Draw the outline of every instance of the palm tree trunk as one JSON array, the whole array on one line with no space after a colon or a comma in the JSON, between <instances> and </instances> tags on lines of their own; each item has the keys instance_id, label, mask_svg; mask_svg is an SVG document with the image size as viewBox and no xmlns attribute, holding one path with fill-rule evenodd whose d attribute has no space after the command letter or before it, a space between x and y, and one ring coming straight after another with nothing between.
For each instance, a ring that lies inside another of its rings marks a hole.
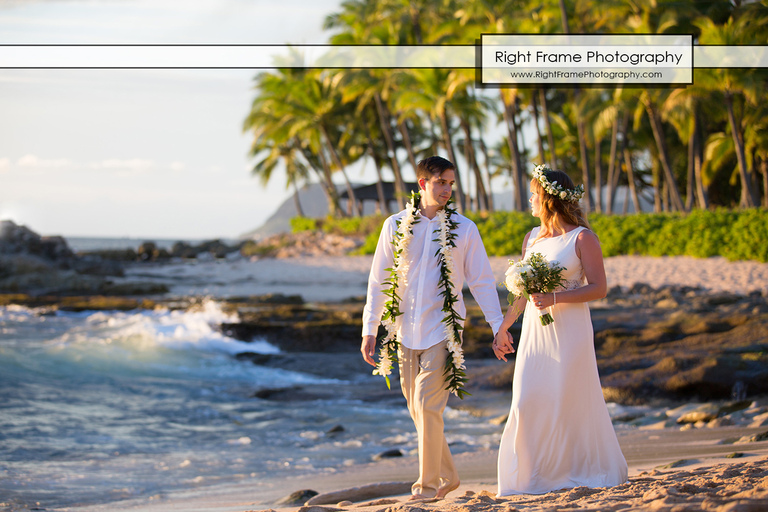
<instances>
[{"instance_id":1,"label":"palm tree trunk","mask_svg":"<svg viewBox=\"0 0 768 512\"><path fill-rule=\"evenodd\" d=\"M390 211L388 202L384 191L382 165L379 156L376 152L373 131L368 114L368 109L363 110L364 124L367 128L368 142L368 150L373 160L377 175L376 187L378 200L378 213L383 213L388 215Z\"/></svg>"},{"instance_id":2,"label":"palm tree trunk","mask_svg":"<svg viewBox=\"0 0 768 512\"><path fill-rule=\"evenodd\" d=\"M613 211L616 188L618 182L617 157L619 126L619 112L617 112L612 128L611 144L609 154L608 170L607 174L608 194L607 202L605 210L607 214L611 214Z\"/></svg>"},{"instance_id":3,"label":"palm tree trunk","mask_svg":"<svg viewBox=\"0 0 768 512\"><path fill-rule=\"evenodd\" d=\"M378 214L389 214L390 212L388 203L383 185L383 176L380 159L374 150L373 141L369 130L369 138L368 149L374 162L374 166L377 173L377 179L376 186L378 201Z\"/></svg>"},{"instance_id":4,"label":"palm tree trunk","mask_svg":"<svg viewBox=\"0 0 768 512\"><path fill-rule=\"evenodd\" d=\"M659 175L659 169L658 158L654 158L651 163L652 171L652 181L654 192L654 213L658 213L663 211L662 198L662 190Z\"/></svg>"},{"instance_id":5,"label":"palm tree trunk","mask_svg":"<svg viewBox=\"0 0 768 512\"><path fill-rule=\"evenodd\" d=\"M577 134L579 141L579 149L582 172L583 183L585 190L584 203L586 211L590 211L592 203L591 196L592 192L591 188L587 150L584 121L580 109L580 99L581 93L579 87L574 87L573 94L575 108L574 112L576 117L577 130ZM570 34L568 15L564 0L559 0L559 6L561 14L561 20L564 34Z\"/></svg>"},{"instance_id":6,"label":"palm tree trunk","mask_svg":"<svg viewBox=\"0 0 768 512\"><path fill-rule=\"evenodd\" d=\"M377 92L374 96L376 106L379 117L381 127L390 157L391 166L395 179L395 193L399 207L404 207L406 199L407 193L396 154L388 109Z\"/></svg>"},{"instance_id":7,"label":"palm tree trunk","mask_svg":"<svg viewBox=\"0 0 768 512\"><path fill-rule=\"evenodd\" d=\"M321 150L318 155L322 169L318 169L314 163L314 160L309 153L309 150L301 144L297 136L295 142L297 147L310 167L318 175L319 182L328 202L329 215L335 217L341 214L341 210L340 203L336 189L331 179L330 173L324 156Z\"/></svg>"},{"instance_id":8,"label":"palm tree trunk","mask_svg":"<svg viewBox=\"0 0 768 512\"><path fill-rule=\"evenodd\" d=\"M657 147L664 177L664 181L667 186L671 201L671 206L678 211L686 211L679 193L675 179L671 169L665 138L662 127L660 117L654 104L650 100L644 103L648 114L652 130Z\"/></svg>"},{"instance_id":9,"label":"palm tree trunk","mask_svg":"<svg viewBox=\"0 0 768 512\"><path fill-rule=\"evenodd\" d=\"M457 195L457 211L462 214L465 211L466 201L463 189L457 162L455 156L455 154L447 116L447 115L444 109L439 115L444 139L443 141L448 154L448 158L454 165Z\"/></svg>"},{"instance_id":10,"label":"palm tree trunk","mask_svg":"<svg viewBox=\"0 0 768 512\"><path fill-rule=\"evenodd\" d=\"M749 179L749 173L747 167L743 140L741 136L741 132L736 121L733 106L732 94L727 89L725 92L725 99L730 127L736 151L741 185L740 206L748 208L755 206L754 196Z\"/></svg>"},{"instance_id":11,"label":"palm tree trunk","mask_svg":"<svg viewBox=\"0 0 768 512\"><path fill-rule=\"evenodd\" d=\"M561 166L557 157L554 139L554 134L551 123L548 108L548 103L546 97L546 92L544 88L540 88L539 91L542 110L542 115L544 119L545 129L547 134L548 146L549 144L551 163L555 169L560 169Z\"/></svg>"},{"instance_id":12,"label":"palm tree trunk","mask_svg":"<svg viewBox=\"0 0 768 512\"><path fill-rule=\"evenodd\" d=\"M709 206L708 192L703 182L702 170L704 157L703 152L702 135L700 122L697 115L695 122L694 129L694 175L698 205L702 209L707 209Z\"/></svg>"},{"instance_id":13,"label":"palm tree trunk","mask_svg":"<svg viewBox=\"0 0 768 512\"><path fill-rule=\"evenodd\" d=\"M624 161L626 168L629 191L630 191L633 204L636 212L639 213L642 211L638 193L636 186L633 166L631 154L625 136L623 151Z\"/></svg>"},{"instance_id":14,"label":"palm tree trunk","mask_svg":"<svg viewBox=\"0 0 768 512\"><path fill-rule=\"evenodd\" d=\"M333 217L337 217L342 215L339 199L335 189L332 184L327 183L329 172L325 169L326 163L323 156L321 160L323 164L323 170L312 167L320 179L321 187L326 197L328 204L328 214Z\"/></svg>"},{"instance_id":15,"label":"palm tree trunk","mask_svg":"<svg viewBox=\"0 0 768 512\"><path fill-rule=\"evenodd\" d=\"M488 212L487 190L484 183L482 174L478 165L474 148L472 141L470 123L465 119L461 119L461 126L465 136L465 153L467 157L468 164L473 170L476 183L476 191L478 210L482 212Z\"/></svg>"},{"instance_id":16,"label":"palm tree trunk","mask_svg":"<svg viewBox=\"0 0 768 512\"><path fill-rule=\"evenodd\" d=\"M628 213L630 198L630 188L628 187L625 189L624 200L622 207L622 214L625 215ZM620 175L620 171L621 167L619 167L619 171L616 173ZM622 160L621 156L619 156L619 160L621 161ZM619 161L618 165L620 166L621 164Z\"/></svg>"},{"instance_id":17,"label":"palm tree trunk","mask_svg":"<svg viewBox=\"0 0 768 512\"><path fill-rule=\"evenodd\" d=\"M595 141L595 211L598 213L602 213L602 208L603 204L602 199L602 153L601 149L602 141L596 138Z\"/></svg>"},{"instance_id":18,"label":"palm tree trunk","mask_svg":"<svg viewBox=\"0 0 768 512\"><path fill-rule=\"evenodd\" d=\"M515 210L523 212L525 208L524 187L521 157L518 145L517 128L515 118L514 101L508 103L502 90L503 113L505 122L508 129L508 136L507 138L512 158L512 169L513 197L515 205Z\"/></svg>"},{"instance_id":19,"label":"palm tree trunk","mask_svg":"<svg viewBox=\"0 0 768 512\"><path fill-rule=\"evenodd\" d=\"M768 159L762 158L760 162L760 170L763 177L763 195L762 204L763 208L768 208Z\"/></svg>"},{"instance_id":20,"label":"palm tree trunk","mask_svg":"<svg viewBox=\"0 0 768 512\"><path fill-rule=\"evenodd\" d=\"M299 188L295 180L291 180L292 185L294 189L293 199L295 208L296 208L297 216L304 217L303 209L300 201L299 194Z\"/></svg>"},{"instance_id":21,"label":"palm tree trunk","mask_svg":"<svg viewBox=\"0 0 768 512\"><path fill-rule=\"evenodd\" d=\"M565 34L570 34L568 18L564 0L559 0L559 6L561 13L561 21L563 26L563 30Z\"/></svg>"},{"instance_id":22,"label":"palm tree trunk","mask_svg":"<svg viewBox=\"0 0 768 512\"><path fill-rule=\"evenodd\" d=\"M531 106L532 108L534 125L537 137L537 141L539 156L539 163L547 163L543 143L543 139L539 124L538 98L539 88L532 90L532 97Z\"/></svg>"},{"instance_id":23,"label":"palm tree trunk","mask_svg":"<svg viewBox=\"0 0 768 512\"><path fill-rule=\"evenodd\" d=\"M408 129L405 121L402 122L398 123L398 127L402 137L403 142L407 152L409 160L412 166L415 175L417 164Z\"/></svg>"},{"instance_id":24,"label":"palm tree trunk","mask_svg":"<svg viewBox=\"0 0 768 512\"><path fill-rule=\"evenodd\" d=\"M582 180L585 188L584 203L586 211L591 211L593 202L592 195L592 187L589 170L589 166L587 150L587 144L584 123L578 107L578 99L580 96L580 91L577 89L573 91L576 107L575 111L577 128L577 134L579 141L579 149L582 172Z\"/></svg>"},{"instance_id":25,"label":"palm tree trunk","mask_svg":"<svg viewBox=\"0 0 768 512\"><path fill-rule=\"evenodd\" d=\"M347 189L348 197L348 210L352 215L361 216L358 206L354 190L351 183L348 178L347 174L328 132L324 124L321 123L319 127L328 145L330 154L332 159L341 172Z\"/></svg>"},{"instance_id":26,"label":"palm tree trunk","mask_svg":"<svg viewBox=\"0 0 768 512\"><path fill-rule=\"evenodd\" d=\"M327 196L329 200L329 213L333 216L345 216L345 214L341 207L339 195L336 187L332 180L330 166L323 151L322 150L317 153L322 166L323 176L323 181Z\"/></svg>"},{"instance_id":27,"label":"palm tree trunk","mask_svg":"<svg viewBox=\"0 0 768 512\"><path fill-rule=\"evenodd\" d=\"M490 158L489 160L488 149L483 140L483 137L479 137L478 142L480 146L484 159L485 178L488 184L488 206L489 212L495 211L492 187L491 182L491 178L489 166Z\"/></svg>"},{"instance_id":28,"label":"palm tree trunk","mask_svg":"<svg viewBox=\"0 0 768 512\"><path fill-rule=\"evenodd\" d=\"M688 143L688 159L687 168L686 191L686 198L685 205L686 211L691 211L694 206L695 194L694 190L695 178L695 130L692 130ZM695 125L695 114L693 114L694 118L693 122Z\"/></svg>"}]
</instances>

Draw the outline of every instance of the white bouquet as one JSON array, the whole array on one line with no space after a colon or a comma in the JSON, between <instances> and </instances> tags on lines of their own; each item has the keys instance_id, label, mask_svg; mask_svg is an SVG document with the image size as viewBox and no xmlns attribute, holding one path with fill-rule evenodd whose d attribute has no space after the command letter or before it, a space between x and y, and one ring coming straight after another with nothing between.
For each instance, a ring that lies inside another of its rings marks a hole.
<instances>
[{"instance_id":1,"label":"white bouquet","mask_svg":"<svg viewBox=\"0 0 768 512\"><path fill-rule=\"evenodd\" d=\"M505 285L509 292L508 301L511 305L515 299L522 296L529 301L531 293L549 293L555 290L565 280L562 276L563 267L556 261L549 262L541 253L531 253L526 259L515 262L510 262L510 266L506 272ZM548 310L541 310L540 317L541 324L545 326L555 322Z\"/></svg>"}]
</instances>

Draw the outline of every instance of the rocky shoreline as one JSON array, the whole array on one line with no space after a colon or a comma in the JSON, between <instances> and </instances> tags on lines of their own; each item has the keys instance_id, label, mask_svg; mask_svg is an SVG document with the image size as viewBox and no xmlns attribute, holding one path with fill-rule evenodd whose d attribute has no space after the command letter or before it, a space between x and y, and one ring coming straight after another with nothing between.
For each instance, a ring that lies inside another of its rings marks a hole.
<instances>
[{"instance_id":1,"label":"rocky shoreline","mask_svg":"<svg viewBox=\"0 0 768 512\"><path fill-rule=\"evenodd\" d=\"M637 284L627 293L614 288L606 298L591 304L597 359L606 400L626 405L648 404L660 400L683 401L742 400L768 395L768 299L757 293L746 296L674 286L655 289ZM218 325L222 333L241 341L266 340L280 349L281 354L269 355L244 352L237 357L257 364L345 379L370 372L359 356L362 298L330 303L305 303L300 296L265 295L219 299L223 311L236 314L239 321ZM468 294L464 344L470 378L469 392L510 389L515 361L506 364L496 361L490 349L491 332L476 302ZM164 308L185 309L197 307L202 300L198 298L75 296L0 294L0 305L14 304L40 308L44 311L120 310ZM519 321L510 330L517 341L521 325ZM302 397L310 397L313 390L302 390ZM269 397L276 399L282 394L274 391Z\"/></svg>"},{"instance_id":2,"label":"rocky shoreline","mask_svg":"<svg viewBox=\"0 0 768 512\"><path fill-rule=\"evenodd\" d=\"M606 400L627 405L645 404L660 400L688 401L743 400L768 394L768 301L761 295L740 296L671 286L656 290L638 284L627 294L615 290L605 299L594 304L592 310L597 358ZM240 323L221 325L223 332L245 341L256 338L266 339L291 357L252 356L256 363L296 369L298 354L322 354L338 361L343 354L359 359L359 333L363 301L325 304L269 304L229 300L226 307L238 312ZM468 307L464 343L470 377L470 390L502 390L510 387L515 363L504 364L496 361L490 349L491 332L478 306L467 296ZM517 322L511 330L517 341L521 324ZM314 355L308 355L309 366ZM368 372L364 365L360 371Z\"/></svg>"},{"instance_id":3,"label":"rocky shoreline","mask_svg":"<svg viewBox=\"0 0 768 512\"><path fill-rule=\"evenodd\" d=\"M265 258L285 258L331 256L343 256L358 248L363 242L362 238L321 232L284 233L257 240L246 240L230 245L217 239L194 244L178 240L170 249L159 247L154 241L145 241L134 248L97 250L76 252L70 248L65 238L58 236L42 236L25 226L16 225L13 221L3 220L0 224L0 293L25 293L35 295L55 294L60 295L83 295L96 294L112 296L151 295L168 293L168 287L161 284L140 281L120 282L128 266L146 264L165 264L183 262L237 261L244 258L253 261Z\"/></svg>"},{"instance_id":4,"label":"rocky shoreline","mask_svg":"<svg viewBox=\"0 0 768 512\"><path fill-rule=\"evenodd\" d=\"M636 281L631 287L613 285L605 299L591 303L597 359L606 400L631 406L661 400L691 401L740 400L768 394L768 293L763 282L757 290L741 294L673 284L653 287ZM196 307L202 296L171 296L163 282L119 279L124 274L123 263L73 253L61 237L41 237L25 227L4 220L0 226L0 305L16 304L50 311L115 310L148 309L159 307L175 309ZM359 357L361 315L364 299L360 296L342 301L305 302L300 295L256 294L237 297L216 297L226 312L237 313L238 321L217 327L229 336L246 342L261 338L280 348L282 355L239 354L240 359L251 359L257 364L313 372L318 357L330 357L345 364L322 364L324 374L348 375L370 373ZM465 289L468 308L463 341L471 379L469 391L510 389L514 363L498 365L490 348L491 332L475 302ZM297 281L329 273L325 265L347 268L364 283L368 260L329 258L296 259L300 266L288 265ZM204 247L214 257L232 255L232 249L212 242ZM158 260L157 247L144 246L139 261ZM176 249L191 255L202 248L177 245ZM520 328L519 321L511 330L517 340ZM260 271L277 272L271 264ZM301 248L294 239L289 245Z\"/></svg>"}]
</instances>

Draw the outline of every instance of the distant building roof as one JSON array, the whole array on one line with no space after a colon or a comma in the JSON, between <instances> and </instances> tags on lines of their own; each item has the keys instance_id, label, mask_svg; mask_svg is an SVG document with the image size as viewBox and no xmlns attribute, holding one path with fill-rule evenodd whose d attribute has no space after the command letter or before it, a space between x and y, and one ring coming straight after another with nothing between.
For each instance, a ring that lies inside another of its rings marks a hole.
<instances>
[{"instance_id":1,"label":"distant building roof","mask_svg":"<svg viewBox=\"0 0 768 512\"><path fill-rule=\"evenodd\" d=\"M378 201L377 183L367 185L354 187L355 196L357 200L369 200ZM395 200L395 188L393 182L383 182L383 191L387 201L391 201ZM405 187L408 193L414 191L418 191L418 183L414 182L406 182ZM340 195L340 199L348 199L348 193L345 189Z\"/></svg>"}]
</instances>

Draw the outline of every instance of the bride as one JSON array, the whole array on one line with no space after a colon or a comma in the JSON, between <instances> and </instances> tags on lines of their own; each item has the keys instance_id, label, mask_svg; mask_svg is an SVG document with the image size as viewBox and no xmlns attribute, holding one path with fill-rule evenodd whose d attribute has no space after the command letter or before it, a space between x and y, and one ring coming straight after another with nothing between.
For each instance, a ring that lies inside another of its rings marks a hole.
<instances>
[{"instance_id":1,"label":"bride","mask_svg":"<svg viewBox=\"0 0 768 512\"><path fill-rule=\"evenodd\" d=\"M533 293L529 302L520 297L509 308L493 344L496 355L502 360L513 351L507 330L524 310L522 330L516 358L510 414L501 440L498 463L498 495L541 494L560 489L580 486L597 487L613 486L626 482L628 471L602 395L594 350L593 331L587 302L604 297L607 286L602 254L598 239L591 230L579 205L584 187L576 187L566 173L541 165L534 169L530 201L533 215L540 219L541 225L527 234L523 243L523 255L538 251L549 261L558 261L564 269L565 285L552 293ZM546 309L551 313L554 323L543 327L538 318L540 311Z\"/></svg>"}]
</instances>

